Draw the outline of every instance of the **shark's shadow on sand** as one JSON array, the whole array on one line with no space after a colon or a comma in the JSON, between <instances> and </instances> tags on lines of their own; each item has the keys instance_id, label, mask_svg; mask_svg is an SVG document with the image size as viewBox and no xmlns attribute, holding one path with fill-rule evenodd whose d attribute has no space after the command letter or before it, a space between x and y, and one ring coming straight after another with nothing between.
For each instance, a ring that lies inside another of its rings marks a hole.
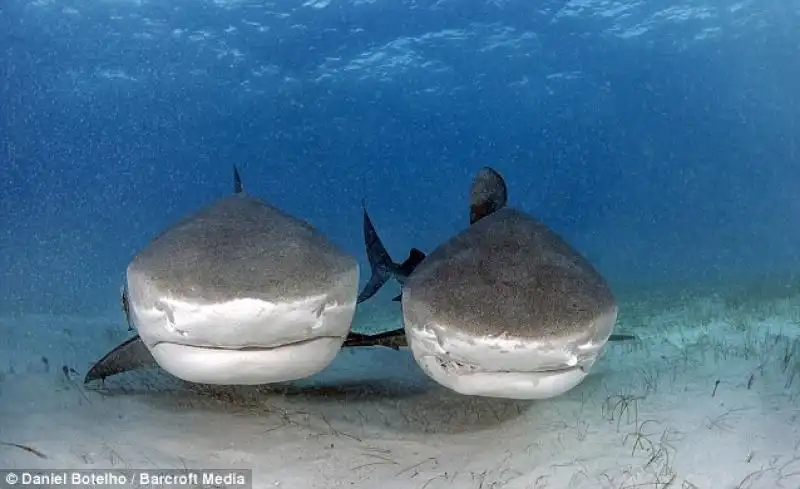
<instances>
[{"instance_id":1,"label":"shark's shadow on sand","mask_svg":"<svg viewBox=\"0 0 800 489\"><path fill-rule=\"evenodd\" d=\"M215 415L232 414L241 422L243 418L251 418L254 423L304 427L312 432L333 431L356 437L379 431L426 434L440 433L453 434L489 430L510 422L553 401L516 400L461 395L441 386L421 372L407 350L391 351L376 347L341 354L328 369L307 379L279 384L243 386L197 384L181 381L155 368L125 374L86 390L108 398L132 397L156 410L203 412ZM578 397L591 390L602 380L603 373L592 373L580 386L563 397Z\"/></svg>"}]
</instances>

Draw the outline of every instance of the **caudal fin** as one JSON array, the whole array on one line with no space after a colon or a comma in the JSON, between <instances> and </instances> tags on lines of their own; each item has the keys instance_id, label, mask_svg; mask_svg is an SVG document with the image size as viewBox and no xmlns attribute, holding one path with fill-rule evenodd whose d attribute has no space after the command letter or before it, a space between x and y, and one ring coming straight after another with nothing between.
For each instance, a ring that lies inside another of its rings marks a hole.
<instances>
[{"instance_id":1,"label":"caudal fin","mask_svg":"<svg viewBox=\"0 0 800 489\"><path fill-rule=\"evenodd\" d=\"M426 257L425 253L416 248L412 248L409 253L409 255L403 263L396 267L396 274L404 278L408 277L415 269Z\"/></svg>"},{"instance_id":2,"label":"caudal fin","mask_svg":"<svg viewBox=\"0 0 800 489\"><path fill-rule=\"evenodd\" d=\"M357 298L357 304L367 300L377 293L384 284L391 278L397 267L381 241L364 206L363 211L363 229L366 252L371 268L371 277Z\"/></svg>"}]
</instances>

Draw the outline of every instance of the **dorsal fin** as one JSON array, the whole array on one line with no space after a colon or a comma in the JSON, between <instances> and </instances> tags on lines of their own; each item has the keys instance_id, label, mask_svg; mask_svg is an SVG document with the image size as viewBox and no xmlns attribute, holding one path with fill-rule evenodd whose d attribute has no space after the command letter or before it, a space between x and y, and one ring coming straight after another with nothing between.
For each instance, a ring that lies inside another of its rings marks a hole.
<instances>
[{"instance_id":1,"label":"dorsal fin","mask_svg":"<svg viewBox=\"0 0 800 489\"><path fill-rule=\"evenodd\" d=\"M473 179L470 195L470 224L473 224L483 218L499 210L507 205L507 187L503 178L497 171L487 166L480 169Z\"/></svg>"},{"instance_id":2,"label":"dorsal fin","mask_svg":"<svg viewBox=\"0 0 800 489\"><path fill-rule=\"evenodd\" d=\"M234 194L238 194L243 192L243 187L240 175L237 167L234 164L233 168L234 176Z\"/></svg>"}]
</instances>

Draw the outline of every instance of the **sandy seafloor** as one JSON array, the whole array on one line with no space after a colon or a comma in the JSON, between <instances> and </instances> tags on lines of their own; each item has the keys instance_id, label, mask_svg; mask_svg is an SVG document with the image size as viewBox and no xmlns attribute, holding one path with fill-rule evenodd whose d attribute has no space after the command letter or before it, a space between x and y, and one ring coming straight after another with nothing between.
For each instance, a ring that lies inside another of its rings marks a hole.
<instances>
[{"instance_id":1,"label":"sandy seafloor","mask_svg":"<svg viewBox=\"0 0 800 489\"><path fill-rule=\"evenodd\" d=\"M773 295L753 286L734 292L647 292L620 297L621 311L617 331L637 333L639 342L609 345L586 381L566 395L546 401L517 401L464 397L446 390L425 377L407 350L369 349L343 351L328 370L307 381L279 387L237 388L197 386L183 383L156 369L109 379L103 387L83 388L82 377L90 364L128 334L121 313L94 318L39 315L0 317L0 442L21 444L37 449L45 458L8 445L0 445L0 466L8 468L253 468L254 488L404 488L431 489L604 488L771 489L800 487L800 371L800 291L778 287ZM383 294L359 310L355 326L359 330L390 329L400 324L399 306ZM79 373L69 380L62 371L64 364Z\"/></svg>"}]
</instances>

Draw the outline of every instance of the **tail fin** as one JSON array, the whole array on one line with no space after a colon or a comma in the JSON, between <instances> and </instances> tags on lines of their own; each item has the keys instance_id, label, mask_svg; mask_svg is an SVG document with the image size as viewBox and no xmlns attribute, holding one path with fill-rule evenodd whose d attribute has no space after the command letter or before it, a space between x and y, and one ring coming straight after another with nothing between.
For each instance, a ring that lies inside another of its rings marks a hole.
<instances>
[{"instance_id":1,"label":"tail fin","mask_svg":"<svg viewBox=\"0 0 800 489\"><path fill-rule=\"evenodd\" d=\"M371 269L371 276L368 282L357 298L357 303L365 302L381 289L381 288L395 272L398 266L393 261L380 239L364 206L363 209L363 230L366 250Z\"/></svg>"},{"instance_id":2,"label":"tail fin","mask_svg":"<svg viewBox=\"0 0 800 489\"><path fill-rule=\"evenodd\" d=\"M401 264L397 266L395 276L400 280L404 281L426 257L425 253L416 248L412 248L407 259ZM394 301L399 303L402 299L402 293L391 299Z\"/></svg>"},{"instance_id":3,"label":"tail fin","mask_svg":"<svg viewBox=\"0 0 800 489\"><path fill-rule=\"evenodd\" d=\"M236 166L234 164L233 168L234 176L234 194L238 194L243 192L243 186L241 178L238 170Z\"/></svg>"},{"instance_id":4,"label":"tail fin","mask_svg":"<svg viewBox=\"0 0 800 489\"><path fill-rule=\"evenodd\" d=\"M416 248L412 248L409 252L409 256L407 258L402 264L398 265L396 270L398 275L404 277L408 277L415 269L426 257L425 253L420 250Z\"/></svg>"}]
</instances>

